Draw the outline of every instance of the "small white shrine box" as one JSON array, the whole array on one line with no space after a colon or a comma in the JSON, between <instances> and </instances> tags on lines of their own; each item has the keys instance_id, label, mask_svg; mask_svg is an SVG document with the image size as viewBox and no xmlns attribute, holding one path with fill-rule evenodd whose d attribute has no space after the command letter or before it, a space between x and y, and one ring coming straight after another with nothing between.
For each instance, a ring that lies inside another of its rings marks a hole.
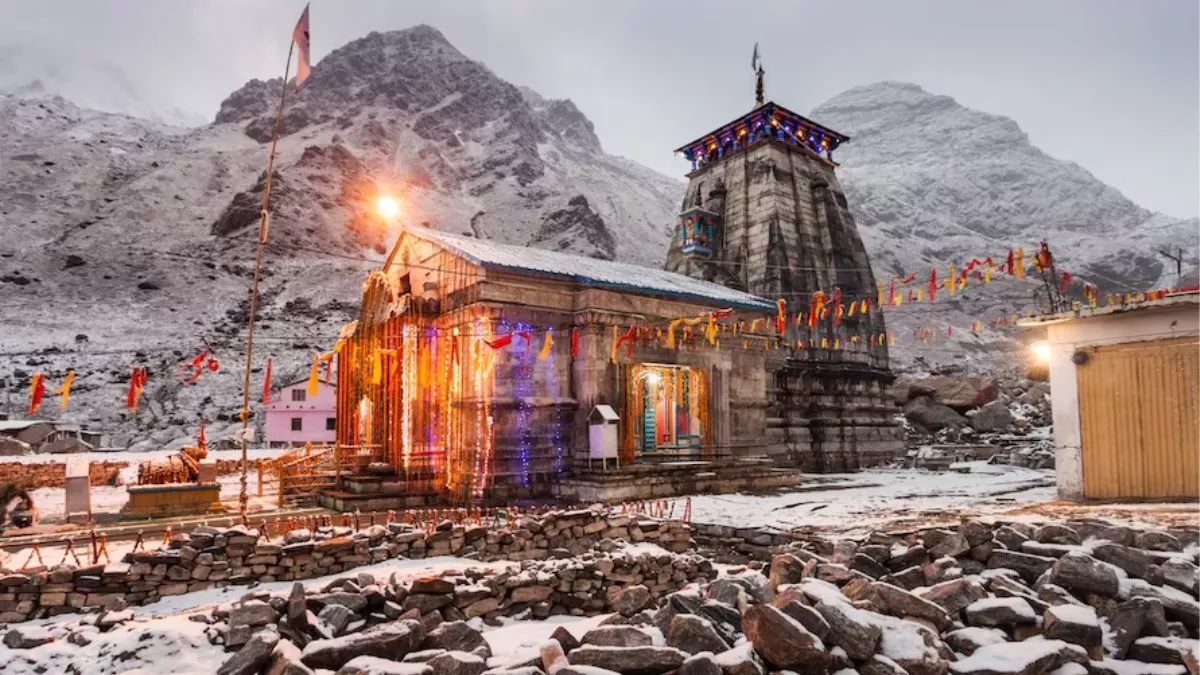
<instances>
[{"instance_id":1,"label":"small white shrine box","mask_svg":"<svg viewBox=\"0 0 1200 675\"><path fill-rule=\"evenodd\" d=\"M619 467L619 457L618 432L620 417L611 406L604 404L595 406L589 415L589 467L593 459L602 459L602 467L606 468L608 458L613 458Z\"/></svg>"},{"instance_id":2,"label":"small white shrine box","mask_svg":"<svg viewBox=\"0 0 1200 675\"><path fill-rule=\"evenodd\" d=\"M87 453L67 455L65 470L65 517L69 522L74 515L86 515L87 519L91 520L90 485L90 459Z\"/></svg>"}]
</instances>

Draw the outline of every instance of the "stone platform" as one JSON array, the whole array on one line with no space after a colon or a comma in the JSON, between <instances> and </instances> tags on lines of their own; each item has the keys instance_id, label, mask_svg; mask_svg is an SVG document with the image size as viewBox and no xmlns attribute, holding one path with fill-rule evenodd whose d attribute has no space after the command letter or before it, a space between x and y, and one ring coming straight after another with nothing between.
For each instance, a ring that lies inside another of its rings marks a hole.
<instances>
[{"instance_id":1,"label":"stone platform","mask_svg":"<svg viewBox=\"0 0 1200 675\"><path fill-rule=\"evenodd\" d=\"M407 489L404 479L394 476L358 475L348 475L341 478L341 489L323 490L317 494L316 502L322 507L341 512L372 512L418 508L444 503L440 494L430 485L424 485L419 481L415 482L417 489Z\"/></svg>"},{"instance_id":2,"label":"stone platform","mask_svg":"<svg viewBox=\"0 0 1200 675\"><path fill-rule=\"evenodd\" d=\"M590 469L576 469L552 488L557 498L585 503L608 503L622 501L669 498L704 493L719 494L793 487L804 481L802 476L797 470L780 468L768 458L741 458L743 459L690 460L628 465L603 471L595 465Z\"/></svg>"},{"instance_id":3,"label":"stone platform","mask_svg":"<svg viewBox=\"0 0 1200 675\"><path fill-rule=\"evenodd\" d=\"M549 497L560 500L584 503L610 503L624 501L670 498L702 493L719 494L768 490L795 487L803 482L803 475L795 469L781 468L773 461L764 457L733 459L656 461L618 467L610 463L605 471L597 460L590 468L583 461L564 475L556 478L549 487L550 495L529 498L535 501ZM393 476L343 475L340 489L324 489L316 495L317 505L340 512L377 512L447 505L446 496L430 481L412 481L408 484L401 478ZM506 501L493 494L493 501Z\"/></svg>"},{"instance_id":4,"label":"stone platform","mask_svg":"<svg viewBox=\"0 0 1200 675\"><path fill-rule=\"evenodd\" d=\"M220 484L216 482L197 483L131 486L127 488L129 501L121 511L121 519L143 519L205 514L222 512L224 508L220 501Z\"/></svg>"}]
</instances>

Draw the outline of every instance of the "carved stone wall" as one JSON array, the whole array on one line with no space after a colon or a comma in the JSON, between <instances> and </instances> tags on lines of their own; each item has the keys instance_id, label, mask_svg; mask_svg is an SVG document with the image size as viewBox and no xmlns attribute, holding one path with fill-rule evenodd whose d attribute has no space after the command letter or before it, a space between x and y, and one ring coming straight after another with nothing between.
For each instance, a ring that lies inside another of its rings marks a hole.
<instances>
[{"instance_id":1,"label":"carved stone wall","mask_svg":"<svg viewBox=\"0 0 1200 675\"><path fill-rule=\"evenodd\" d=\"M776 140L764 140L709 164L692 173L682 210L701 205L719 215L720 221L711 259L682 253L677 236L668 253L665 269L720 283L764 297L785 300L789 316L802 310L807 318L814 292L821 290L831 298L837 288L844 303L876 298L876 282L863 244L832 165L799 146ZM788 325L787 349L770 370L773 403L765 415L771 454L786 455L796 465L808 471L827 472L851 470L884 462L903 453L903 439L892 404L883 393L893 378L888 368L887 345L871 338L887 332L882 314L875 307L867 313L847 311L836 323L830 317L817 322L816 327Z\"/></svg>"}]
</instances>

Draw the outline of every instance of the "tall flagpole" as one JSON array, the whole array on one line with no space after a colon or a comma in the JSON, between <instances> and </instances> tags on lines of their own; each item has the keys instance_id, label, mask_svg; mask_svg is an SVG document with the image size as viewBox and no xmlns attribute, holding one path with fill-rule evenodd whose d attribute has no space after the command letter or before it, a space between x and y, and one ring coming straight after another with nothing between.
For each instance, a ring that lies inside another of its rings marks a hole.
<instances>
[{"instance_id":1,"label":"tall flagpole","mask_svg":"<svg viewBox=\"0 0 1200 675\"><path fill-rule=\"evenodd\" d=\"M247 484L250 405L250 393L254 330L258 299L258 286L260 278L264 245L269 231L269 218L270 194L280 128L288 84L288 79L295 42L294 36L290 41L289 50L282 83L280 102L275 122L265 178L254 270L250 294L250 302L247 333L246 360L244 370L241 442L241 467L239 491L239 514L244 525L246 521L248 500Z\"/></svg>"}]
</instances>

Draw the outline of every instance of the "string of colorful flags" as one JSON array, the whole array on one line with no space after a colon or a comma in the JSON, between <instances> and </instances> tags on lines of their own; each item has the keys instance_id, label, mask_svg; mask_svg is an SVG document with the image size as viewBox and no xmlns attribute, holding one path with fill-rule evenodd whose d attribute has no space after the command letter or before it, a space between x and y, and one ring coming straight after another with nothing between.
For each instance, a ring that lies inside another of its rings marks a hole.
<instances>
[{"instance_id":1,"label":"string of colorful flags","mask_svg":"<svg viewBox=\"0 0 1200 675\"><path fill-rule=\"evenodd\" d=\"M619 361L622 350L631 361L635 344L657 343L669 349L702 345L719 347L721 338L744 336L741 348L750 350L752 343L763 349L799 348L840 350L862 345L895 345L896 333L887 330L866 335L799 337L800 329L814 330L827 319L834 328L840 327L844 319L921 302L936 302L941 291L948 299L964 289L972 278L987 286L997 274L1024 280L1029 261L1039 275L1054 269L1048 248L1043 243L1035 254L1026 254L1023 248L1009 249L999 265L994 257L972 258L962 269L950 264L941 276L935 266L926 277L917 272L892 276L887 283L877 282L875 297L845 297L841 288L814 291L806 308L789 315L785 298L776 300L776 316L729 322L733 309L721 309L695 316L675 318L666 327L642 326L612 327L610 361ZM483 340L494 351L516 346L529 350L540 341L537 358L543 362L553 353L554 327L541 331L521 330ZM194 357L177 365L179 378L184 384L196 385L205 373L216 374L221 366L213 350L207 345ZM333 363L344 342L340 338L332 350L314 355L307 386L309 395L317 395L323 370L325 384L332 384ZM136 413L149 377L146 366L134 365L131 371L125 406ZM1158 289L1151 291L1104 295L1106 306L1125 305L1160 300L1176 289ZM37 412L48 392L45 374L38 372L31 376L29 416ZM925 326L915 328L911 336L925 343L957 334L954 325L946 325L944 329ZM66 412L76 373L70 369L50 396L59 396L59 409ZM1074 302L1073 309L1099 307L1100 297L1096 285L1081 283L1083 300ZM382 381L384 357L397 350L379 350L373 356L372 382ZM988 319L987 328L1013 327L1023 315L1011 314ZM1054 271L1059 293L1066 295L1076 281L1071 273ZM262 393L263 405L270 404L272 359L267 357ZM580 340L579 328L569 327L571 357L578 357ZM986 323L976 319L965 332L980 334ZM400 359L389 358L389 377ZM789 337L789 322L798 332Z\"/></svg>"}]
</instances>

